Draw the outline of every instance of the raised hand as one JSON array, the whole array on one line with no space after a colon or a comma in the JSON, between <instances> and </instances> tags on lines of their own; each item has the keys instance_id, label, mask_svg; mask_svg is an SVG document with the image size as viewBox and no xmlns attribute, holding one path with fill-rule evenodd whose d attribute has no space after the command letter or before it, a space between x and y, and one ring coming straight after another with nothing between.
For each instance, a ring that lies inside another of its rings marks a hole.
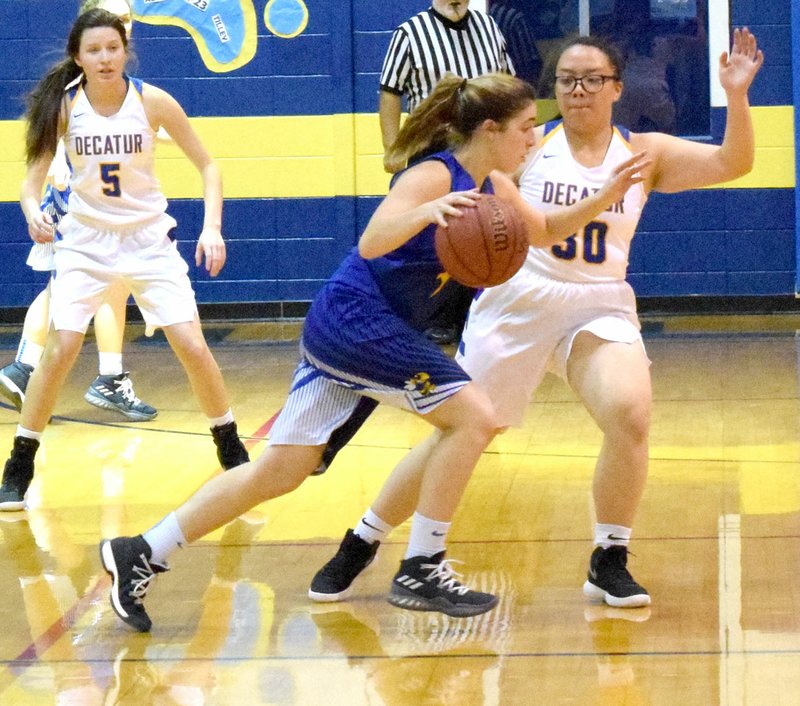
<instances>
[{"instance_id":1,"label":"raised hand","mask_svg":"<svg viewBox=\"0 0 800 706\"><path fill-rule=\"evenodd\" d=\"M608 200L609 205L622 199L630 187L644 181L646 177L645 172L652 164L652 160L648 158L647 152L642 151L616 166L612 175L598 194L604 201Z\"/></svg>"},{"instance_id":2,"label":"raised hand","mask_svg":"<svg viewBox=\"0 0 800 706\"><path fill-rule=\"evenodd\" d=\"M758 49L755 36L746 27L741 29L734 29L733 43L730 53L724 51L720 58L719 74L721 85L727 94L746 93L750 86L755 76L761 67L764 59L762 51Z\"/></svg>"}]
</instances>

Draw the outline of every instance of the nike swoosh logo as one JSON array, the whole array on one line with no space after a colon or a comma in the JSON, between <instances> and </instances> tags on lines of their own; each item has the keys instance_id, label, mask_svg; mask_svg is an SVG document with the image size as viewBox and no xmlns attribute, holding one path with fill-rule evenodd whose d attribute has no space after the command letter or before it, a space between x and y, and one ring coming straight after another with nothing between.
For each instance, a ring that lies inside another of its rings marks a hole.
<instances>
[{"instance_id":1,"label":"nike swoosh logo","mask_svg":"<svg viewBox=\"0 0 800 706\"><path fill-rule=\"evenodd\" d=\"M550 154L548 155L542 155L543 159L547 159L558 156L554 154Z\"/></svg>"},{"instance_id":2,"label":"nike swoosh logo","mask_svg":"<svg viewBox=\"0 0 800 706\"><path fill-rule=\"evenodd\" d=\"M87 113L83 112L81 113L77 113L72 116L75 118L81 117Z\"/></svg>"},{"instance_id":3,"label":"nike swoosh logo","mask_svg":"<svg viewBox=\"0 0 800 706\"><path fill-rule=\"evenodd\" d=\"M608 534L610 535L607 535L607 539L614 541L623 541L626 539L622 537L618 537L612 534Z\"/></svg>"},{"instance_id":4,"label":"nike swoosh logo","mask_svg":"<svg viewBox=\"0 0 800 706\"><path fill-rule=\"evenodd\" d=\"M372 525L362 518L362 522L367 526L377 531L381 531L378 528Z\"/></svg>"},{"instance_id":5,"label":"nike swoosh logo","mask_svg":"<svg viewBox=\"0 0 800 706\"><path fill-rule=\"evenodd\" d=\"M594 570L590 567L588 572L590 578L595 579L597 578L597 574L595 570Z\"/></svg>"},{"instance_id":6,"label":"nike swoosh logo","mask_svg":"<svg viewBox=\"0 0 800 706\"><path fill-rule=\"evenodd\" d=\"M446 535L446 533L444 532L432 531L432 535L434 536L441 537Z\"/></svg>"}]
</instances>

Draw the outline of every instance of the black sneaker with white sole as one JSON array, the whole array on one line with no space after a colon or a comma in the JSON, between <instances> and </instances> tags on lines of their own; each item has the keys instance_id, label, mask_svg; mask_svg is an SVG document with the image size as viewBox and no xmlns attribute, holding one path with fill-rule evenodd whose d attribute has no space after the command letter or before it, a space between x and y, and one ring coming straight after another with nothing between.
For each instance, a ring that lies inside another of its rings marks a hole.
<instances>
[{"instance_id":1,"label":"black sneaker with white sole","mask_svg":"<svg viewBox=\"0 0 800 706\"><path fill-rule=\"evenodd\" d=\"M445 552L441 552L431 557L417 556L401 560L400 568L393 580L388 602L396 607L418 611L437 611L453 617L464 617L477 615L489 611L497 605L498 599L492 594L475 591L457 581L459 575L449 566L453 561L445 559Z\"/></svg>"},{"instance_id":2,"label":"black sneaker with white sole","mask_svg":"<svg viewBox=\"0 0 800 706\"><path fill-rule=\"evenodd\" d=\"M347 596L352 583L357 576L372 563L377 552L380 542L369 543L354 533L352 529L348 529L334 557L323 566L316 574L312 580L308 593L309 598L318 602L333 602L342 600Z\"/></svg>"},{"instance_id":3,"label":"black sneaker with white sole","mask_svg":"<svg viewBox=\"0 0 800 706\"><path fill-rule=\"evenodd\" d=\"M633 608L651 605L651 599L648 591L635 581L627 568L628 548L623 546L612 546L605 548L597 546L591 556L587 579L583 587L583 592L586 597L596 601L604 601L607 605L620 608Z\"/></svg>"},{"instance_id":4,"label":"black sneaker with white sole","mask_svg":"<svg viewBox=\"0 0 800 706\"><path fill-rule=\"evenodd\" d=\"M151 548L140 534L134 537L119 537L101 542L100 553L102 563L106 571L113 579L110 595L111 606L117 615L127 624L140 632L148 632L151 628L152 623L144 608L143 601L156 575L168 570L167 566L151 561Z\"/></svg>"},{"instance_id":5,"label":"black sneaker with white sole","mask_svg":"<svg viewBox=\"0 0 800 706\"><path fill-rule=\"evenodd\" d=\"M14 445L10 456L5 465L0 490L0 511L16 511L25 509L25 496L34 474L34 458L40 444L38 440L17 436L14 440Z\"/></svg>"}]
</instances>

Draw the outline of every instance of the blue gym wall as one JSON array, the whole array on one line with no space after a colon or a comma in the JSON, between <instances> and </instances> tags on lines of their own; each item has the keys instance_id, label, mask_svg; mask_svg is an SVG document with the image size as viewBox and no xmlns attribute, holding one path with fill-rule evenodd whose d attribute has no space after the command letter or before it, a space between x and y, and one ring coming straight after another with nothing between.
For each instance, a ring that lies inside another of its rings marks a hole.
<instances>
[{"instance_id":1,"label":"blue gym wall","mask_svg":"<svg viewBox=\"0 0 800 706\"><path fill-rule=\"evenodd\" d=\"M429 4L423 0L397 0L385 3L368 0L281 0L306 9L307 23L295 38L280 38L266 20L267 0L211 0L255 11L253 57L234 70L208 66L185 28L136 21L133 40L139 63L133 73L172 92L196 122L205 142L224 167L226 198L223 229L228 245L228 265L215 280L191 265L199 303L308 301L356 239L389 182L380 170L380 146L376 112L378 72L393 27ZM756 183L753 187L700 190L679 195L652 195L631 254L630 279L640 297L711 296L793 296L796 272L794 183L774 188ZM0 163L0 217L6 264L0 271L0 308L27 306L45 281L23 264L30 245L17 199L21 167L21 98L58 54L77 10L77 0L0 0L0 132L5 142ZM768 133L776 122L771 113L792 106L791 8L785 0L731 0L731 24L752 27L768 58L750 94ZM178 222L181 250L191 263L201 218L200 189L183 174L180 159L165 159L163 183ZM724 123L724 110L714 109L712 133L719 140ZM786 148L787 135L776 135L777 146Z\"/></svg>"}]
</instances>

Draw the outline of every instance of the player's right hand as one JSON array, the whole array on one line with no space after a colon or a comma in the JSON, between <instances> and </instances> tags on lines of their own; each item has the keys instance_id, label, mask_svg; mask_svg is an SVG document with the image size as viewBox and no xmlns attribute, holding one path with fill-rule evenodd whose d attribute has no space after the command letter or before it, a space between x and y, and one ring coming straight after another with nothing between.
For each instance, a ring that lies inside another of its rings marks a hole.
<instances>
[{"instance_id":1,"label":"player's right hand","mask_svg":"<svg viewBox=\"0 0 800 706\"><path fill-rule=\"evenodd\" d=\"M445 228L447 227L447 217L461 217L461 208L471 208L476 206L481 197L481 193L475 187L472 190L453 192L428 203L432 210L430 222L435 223Z\"/></svg>"},{"instance_id":2,"label":"player's right hand","mask_svg":"<svg viewBox=\"0 0 800 706\"><path fill-rule=\"evenodd\" d=\"M31 219L28 223L28 234L34 242L39 243L51 242L54 240L55 230L51 216L43 211L38 211Z\"/></svg>"}]
</instances>

